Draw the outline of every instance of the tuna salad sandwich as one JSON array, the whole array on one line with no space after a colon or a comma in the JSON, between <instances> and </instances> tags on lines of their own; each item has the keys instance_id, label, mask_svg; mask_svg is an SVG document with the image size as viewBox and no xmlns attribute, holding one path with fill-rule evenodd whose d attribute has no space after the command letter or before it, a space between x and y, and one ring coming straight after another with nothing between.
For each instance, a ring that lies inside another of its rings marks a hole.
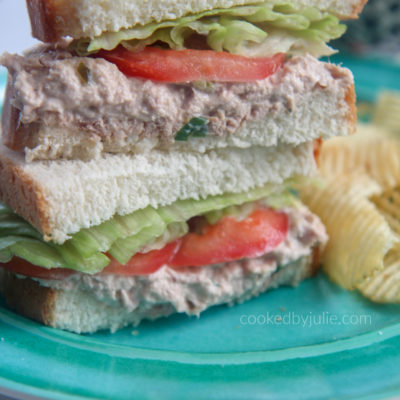
<instances>
[{"instance_id":1,"label":"tuna salad sandwich","mask_svg":"<svg viewBox=\"0 0 400 400\"><path fill-rule=\"evenodd\" d=\"M327 43L343 34L345 28L338 20L357 17L364 0L214 0L200 1L76 0L72 1L27 0L33 35L45 43L20 55L2 54L0 61L10 71L2 118L2 144L0 148L0 288L9 306L24 315L51 326L79 333L118 328L178 312L196 315L212 305L241 302L279 285L294 285L315 273L319 254L328 240L322 223L296 197L296 186L316 173L318 149L321 140L354 132L356 116L353 80L349 70L316 59L335 52Z\"/></svg>"}]
</instances>

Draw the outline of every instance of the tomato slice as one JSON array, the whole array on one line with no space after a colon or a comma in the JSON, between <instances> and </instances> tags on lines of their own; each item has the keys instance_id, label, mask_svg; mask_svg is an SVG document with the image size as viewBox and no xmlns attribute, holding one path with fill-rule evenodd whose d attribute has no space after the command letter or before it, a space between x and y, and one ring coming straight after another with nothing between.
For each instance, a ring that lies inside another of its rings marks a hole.
<instances>
[{"instance_id":1,"label":"tomato slice","mask_svg":"<svg viewBox=\"0 0 400 400\"><path fill-rule=\"evenodd\" d=\"M256 210L248 217L240 222L233 217L229 216L223 218L214 225L210 226L203 230L203 234L189 233L182 238L182 242L180 248L170 264L172 267L200 266L225 262L248 257L256 257L264 254L272 250L276 247L286 238L289 227L288 216L281 212L266 208Z\"/></svg>"},{"instance_id":2,"label":"tomato slice","mask_svg":"<svg viewBox=\"0 0 400 400\"><path fill-rule=\"evenodd\" d=\"M100 273L105 275L110 274L117 274L127 276L152 274L162 266L169 263L177 251L180 245L180 241L175 241L168 244L159 250L154 250L147 253L138 253L134 255L126 265L122 265L116 260L110 256L112 262ZM70 276L77 272L69 269L59 268L48 269L34 265L20 258L15 257L8 263L0 263L0 267L6 268L14 273L26 276L44 279L48 279L61 280Z\"/></svg>"},{"instance_id":3,"label":"tomato slice","mask_svg":"<svg viewBox=\"0 0 400 400\"><path fill-rule=\"evenodd\" d=\"M76 272L70 269L58 268L53 268L49 269L37 266L32 264L25 260L20 258L14 257L10 262L6 263L0 263L0 267L7 269L16 274L18 274L31 277L44 279L61 280L70 276L76 273Z\"/></svg>"},{"instance_id":4,"label":"tomato slice","mask_svg":"<svg viewBox=\"0 0 400 400\"><path fill-rule=\"evenodd\" d=\"M147 47L143 50L138 52L132 52L120 46L111 51L100 51L96 56L101 57L115 64L125 75L165 82L214 81L244 82L264 79L273 74L282 66L285 57L283 53L278 53L272 57L264 58L250 58L223 52L218 52L211 50L173 50L154 47Z\"/></svg>"},{"instance_id":5,"label":"tomato slice","mask_svg":"<svg viewBox=\"0 0 400 400\"><path fill-rule=\"evenodd\" d=\"M161 250L155 250L145 253L138 253L133 256L126 265L123 265L113 258L111 258L111 262L100 274L117 274L126 276L141 275L148 275L158 270L162 266L169 263L176 253L180 245L180 241L178 240L165 245Z\"/></svg>"}]
</instances>

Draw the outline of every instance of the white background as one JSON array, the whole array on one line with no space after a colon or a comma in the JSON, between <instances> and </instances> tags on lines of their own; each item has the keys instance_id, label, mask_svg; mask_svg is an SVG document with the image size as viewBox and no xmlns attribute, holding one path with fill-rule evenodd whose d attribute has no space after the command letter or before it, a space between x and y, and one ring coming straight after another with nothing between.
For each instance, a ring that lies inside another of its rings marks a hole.
<instances>
[{"instance_id":1,"label":"white background","mask_svg":"<svg viewBox=\"0 0 400 400\"><path fill-rule=\"evenodd\" d=\"M30 36L31 34L29 18L27 13L25 0L0 0L0 54L6 51L12 53L20 53L24 50L40 42ZM5 90L2 84L0 87L0 102L2 102ZM0 73L4 73L6 69L0 66Z\"/></svg>"},{"instance_id":2,"label":"white background","mask_svg":"<svg viewBox=\"0 0 400 400\"><path fill-rule=\"evenodd\" d=\"M0 0L0 54L5 51L12 52L20 52L38 42L31 37L30 27L28 15L26 9L25 0Z\"/></svg>"}]
</instances>

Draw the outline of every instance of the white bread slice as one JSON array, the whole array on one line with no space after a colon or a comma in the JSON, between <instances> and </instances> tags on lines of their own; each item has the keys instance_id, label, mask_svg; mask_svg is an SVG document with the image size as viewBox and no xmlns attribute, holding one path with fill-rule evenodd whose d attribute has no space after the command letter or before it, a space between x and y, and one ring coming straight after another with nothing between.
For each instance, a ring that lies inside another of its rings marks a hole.
<instances>
[{"instance_id":1,"label":"white bread slice","mask_svg":"<svg viewBox=\"0 0 400 400\"><path fill-rule=\"evenodd\" d=\"M259 3L266 0L147 0L26 0L31 21L33 36L44 42L57 42L63 37L70 36L74 38L89 37L95 37L106 31L118 31L123 28L128 28L138 24L146 24L153 21L160 21L168 19L174 19L189 14L217 8L228 8L239 5ZM350 18L356 18L367 0L290 0L291 4L301 6L313 6L323 11L327 11L338 16L343 19Z\"/></svg>"},{"instance_id":2,"label":"white bread slice","mask_svg":"<svg viewBox=\"0 0 400 400\"><path fill-rule=\"evenodd\" d=\"M355 130L356 113L353 79L350 71L333 64L321 62L309 55L290 58L275 74L266 79L254 82L217 83L204 87L194 83L167 84L126 77L115 65L105 60L85 57L71 57L70 53L59 49L55 52L52 46L40 46L24 56L4 55L1 61L9 68L10 76L3 114L3 136L5 145L16 151L25 151L27 161L38 159L88 159L101 157L105 153L142 153L155 149L203 152L214 148L263 146L267 147L285 143L296 145L319 138L326 139L330 137L346 135ZM210 128L206 138L195 138L184 142L174 141L175 134L191 117L200 115L208 119ZM83 82L77 71L82 62L92 71L90 84Z\"/></svg>"},{"instance_id":3,"label":"white bread slice","mask_svg":"<svg viewBox=\"0 0 400 400\"><path fill-rule=\"evenodd\" d=\"M154 297L153 303L145 303L134 310L103 301L97 297L94 290L85 290L78 287L70 289L55 289L42 286L35 280L15 275L0 268L0 290L9 306L20 314L50 326L78 333L90 333L106 329L114 331L128 325L137 325L143 318L152 320L178 312L198 315L204 309L215 305L240 303L268 290L284 285L296 286L301 281L315 274L318 266L318 246L312 254L302 257L275 272L268 263L259 263L257 272L248 271L245 260L227 263L223 270L218 266L197 267L182 273L169 269L161 270L150 279L152 286L162 288L170 286L169 290L160 291L159 296ZM181 297L182 309L178 309L168 299L170 290L175 290L177 296ZM212 295L205 301L204 294L199 291L202 285L215 285ZM130 278L137 284L138 292L145 290L145 285L140 283L140 279ZM204 306L202 310L197 309L199 300ZM127 288L129 284L125 283L121 287ZM203 278L196 277L203 274ZM138 303L142 301L138 296Z\"/></svg>"},{"instance_id":4,"label":"white bread slice","mask_svg":"<svg viewBox=\"0 0 400 400\"><path fill-rule=\"evenodd\" d=\"M312 142L296 146L253 147L246 149L229 148L210 151L204 154L174 151L166 152L156 150L146 155L129 156L125 155L107 155L102 158L85 162L77 160L39 161L27 163L22 155L3 146L0 147L0 198L44 234L46 239L62 244L70 235L82 229L99 224L109 219L115 214L123 215L150 205L155 207L169 204L179 199L197 199L230 192L240 192L269 183L279 185L286 179L296 175L311 176L316 170Z\"/></svg>"}]
</instances>

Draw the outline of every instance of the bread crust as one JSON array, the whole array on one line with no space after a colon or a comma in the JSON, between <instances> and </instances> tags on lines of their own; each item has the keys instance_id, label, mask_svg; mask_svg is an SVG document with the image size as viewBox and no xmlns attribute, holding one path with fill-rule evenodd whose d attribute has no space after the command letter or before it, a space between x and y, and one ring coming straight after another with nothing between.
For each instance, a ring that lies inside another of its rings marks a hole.
<instances>
[{"instance_id":1,"label":"bread crust","mask_svg":"<svg viewBox=\"0 0 400 400\"><path fill-rule=\"evenodd\" d=\"M348 119L349 133L355 133L357 128L357 117L356 96L355 89L354 85L348 87L345 97L345 100L347 104L349 109L348 116L347 121Z\"/></svg>"},{"instance_id":2,"label":"bread crust","mask_svg":"<svg viewBox=\"0 0 400 400\"><path fill-rule=\"evenodd\" d=\"M353 7L353 13L351 17L347 19L354 19L358 18L358 16L362 11L364 7L368 0L360 0L358 4L357 2Z\"/></svg>"},{"instance_id":3,"label":"bread crust","mask_svg":"<svg viewBox=\"0 0 400 400\"><path fill-rule=\"evenodd\" d=\"M19 134L18 127L19 114L20 114L19 110L12 105L11 100L13 96L13 87L12 80L8 79L4 101L2 113L2 136L3 144L8 147L12 149L16 149L17 143L22 141L18 138ZM20 152L23 149L19 149Z\"/></svg>"},{"instance_id":4,"label":"bread crust","mask_svg":"<svg viewBox=\"0 0 400 400\"><path fill-rule=\"evenodd\" d=\"M16 213L20 215L46 236L51 233L51 227L49 215L49 208L45 193L43 193L42 187L34 178L24 171L19 161L15 159L19 156L7 157L9 151L5 151L5 153L0 159L0 199L10 206Z\"/></svg>"},{"instance_id":5,"label":"bread crust","mask_svg":"<svg viewBox=\"0 0 400 400\"><path fill-rule=\"evenodd\" d=\"M9 271L4 271L2 279L1 291L9 307L14 310L19 314L49 326L53 326L55 321L54 307L57 296L57 291L39 285L39 283L29 278L19 278L14 274Z\"/></svg>"},{"instance_id":6,"label":"bread crust","mask_svg":"<svg viewBox=\"0 0 400 400\"><path fill-rule=\"evenodd\" d=\"M57 38L57 34L54 31L51 22L51 18L48 12L47 3L43 1L39 0L27 0L27 7L29 15L31 22L32 35L37 38L43 41L47 42L51 42Z\"/></svg>"},{"instance_id":7,"label":"bread crust","mask_svg":"<svg viewBox=\"0 0 400 400\"><path fill-rule=\"evenodd\" d=\"M48 42L50 43L59 41L63 37L67 35L70 27L77 23L75 16L74 8L71 4L73 2L68 2L53 0L27 0L27 7L31 23L32 36L44 42Z\"/></svg>"}]
</instances>

